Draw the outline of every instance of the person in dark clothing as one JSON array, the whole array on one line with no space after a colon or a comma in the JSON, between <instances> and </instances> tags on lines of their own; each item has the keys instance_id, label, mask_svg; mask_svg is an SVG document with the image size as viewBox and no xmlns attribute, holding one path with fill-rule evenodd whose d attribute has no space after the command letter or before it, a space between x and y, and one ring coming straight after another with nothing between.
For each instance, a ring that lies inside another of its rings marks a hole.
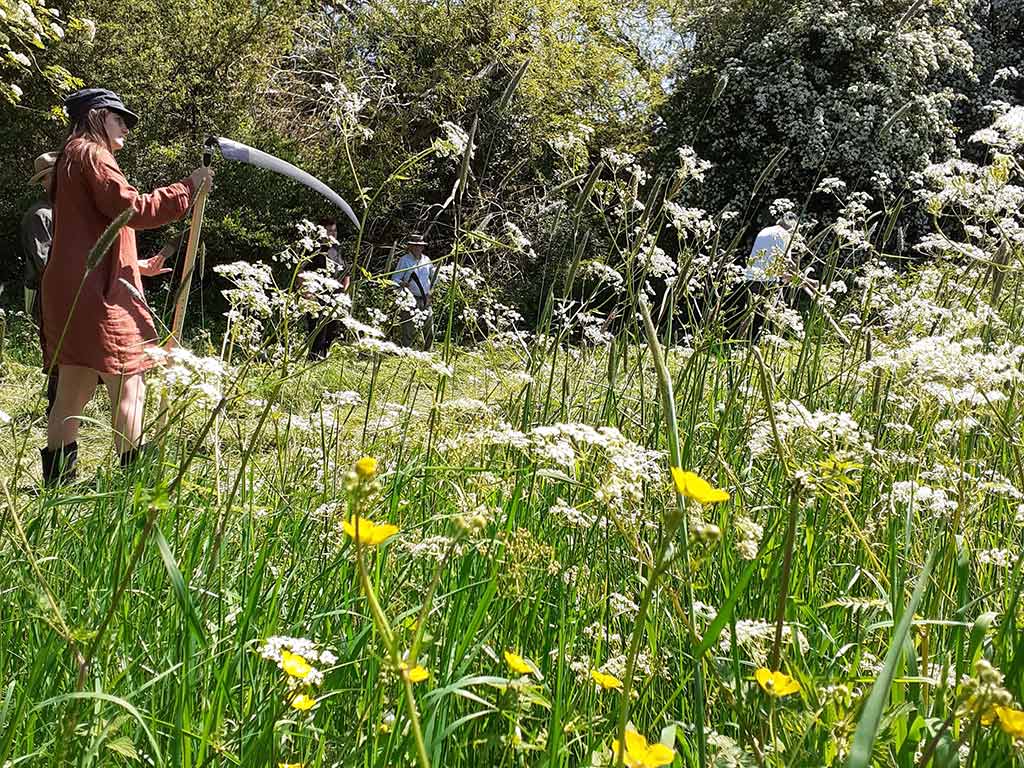
<instances>
[{"instance_id":1,"label":"person in dark clothing","mask_svg":"<svg viewBox=\"0 0 1024 768\"><path fill-rule=\"evenodd\" d=\"M41 296L39 292L43 274L49 255L53 232L53 219L52 204L49 198L49 190L58 153L48 152L37 157L34 162L34 173L29 184L41 184L43 196L26 211L21 220L20 237L24 263L24 278L25 310L32 318L40 332L40 343L42 347ZM51 410L56 396L58 375L56 368L48 374L47 391L47 416Z\"/></svg>"},{"instance_id":2,"label":"person in dark clothing","mask_svg":"<svg viewBox=\"0 0 1024 768\"><path fill-rule=\"evenodd\" d=\"M349 287L350 277L348 273L348 266L340 254L337 241L337 222L333 219L321 219L317 224L324 229L329 239L329 245L321 249L313 258L309 268L339 282L341 292L346 292ZM343 328L338 319L326 315L326 311L316 314L306 315L307 331L311 335L308 359L312 360L325 359L332 344L341 337Z\"/></svg>"}]
</instances>

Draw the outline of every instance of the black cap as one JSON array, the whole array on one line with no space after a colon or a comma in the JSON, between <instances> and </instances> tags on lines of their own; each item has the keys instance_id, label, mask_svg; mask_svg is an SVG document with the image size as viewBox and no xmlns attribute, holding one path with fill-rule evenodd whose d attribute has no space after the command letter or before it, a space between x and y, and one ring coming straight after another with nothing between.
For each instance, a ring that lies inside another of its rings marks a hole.
<instances>
[{"instance_id":1,"label":"black cap","mask_svg":"<svg viewBox=\"0 0 1024 768\"><path fill-rule=\"evenodd\" d=\"M119 96L111 90L99 88L89 88L77 91L64 99L64 106L72 122L77 124L86 116L89 110L105 108L115 111L123 117L128 128L133 129L140 118L134 113L127 109Z\"/></svg>"}]
</instances>

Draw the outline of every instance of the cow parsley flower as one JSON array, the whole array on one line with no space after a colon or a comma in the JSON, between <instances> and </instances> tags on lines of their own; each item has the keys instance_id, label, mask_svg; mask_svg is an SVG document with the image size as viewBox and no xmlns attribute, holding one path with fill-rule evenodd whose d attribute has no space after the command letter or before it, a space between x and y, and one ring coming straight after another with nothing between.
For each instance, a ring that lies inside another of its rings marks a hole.
<instances>
[{"instance_id":1,"label":"cow parsley flower","mask_svg":"<svg viewBox=\"0 0 1024 768\"><path fill-rule=\"evenodd\" d=\"M692 146L679 146L676 152L679 164L676 174L678 180L682 182L690 180L699 183L704 182L707 171L713 166L710 162L699 158Z\"/></svg>"},{"instance_id":2,"label":"cow parsley flower","mask_svg":"<svg viewBox=\"0 0 1024 768\"><path fill-rule=\"evenodd\" d=\"M957 510L959 505L957 501L948 497L944 489L919 484L913 481L900 481L893 484L891 492L891 501L905 508L910 512L918 512L930 516L949 518Z\"/></svg>"}]
</instances>

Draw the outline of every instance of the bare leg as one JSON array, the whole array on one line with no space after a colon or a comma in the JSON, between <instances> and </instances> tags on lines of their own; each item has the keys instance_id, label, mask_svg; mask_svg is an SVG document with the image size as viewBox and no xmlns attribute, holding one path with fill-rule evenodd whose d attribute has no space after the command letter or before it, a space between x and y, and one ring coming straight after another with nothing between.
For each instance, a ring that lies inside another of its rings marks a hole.
<instances>
[{"instance_id":1,"label":"bare leg","mask_svg":"<svg viewBox=\"0 0 1024 768\"><path fill-rule=\"evenodd\" d=\"M59 366L59 372L56 395L48 417L47 434L47 449L56 450L77 440L80 422L78 418L93 395L96 386L97 374L94 370L78 366Z\"/></svg>"},{"instance_id":2,"label":"bare leg","mask_svg":"<svg viewBox=\"0 0 1024 768\"><path fill-rule=\"evenodd\" d=\"M107 374L99 374L107 388L112 405L112 417L115 450L120 455L131 449L139 447L141 440L146 389L143 373L126 376Z\"/></svg>"}]
</instances>

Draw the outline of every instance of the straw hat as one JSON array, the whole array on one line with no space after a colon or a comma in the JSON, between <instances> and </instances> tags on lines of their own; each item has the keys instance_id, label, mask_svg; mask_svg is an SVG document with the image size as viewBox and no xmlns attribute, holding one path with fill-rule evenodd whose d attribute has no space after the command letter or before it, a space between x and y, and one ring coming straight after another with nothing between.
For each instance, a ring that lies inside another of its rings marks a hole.
<instances>
[{"instance_id":1,"label":"straw hat","mask_svg":"<svg viewBox=\"0 0 1024 768\"><path fill-rule=\"evenodd\" d=\"M58 156L56 152L47 152L35 158L34 163L35 172L28 183L32 184L41 181L46 175L52 171Z\"/></svg>"},{"instance_id":2,"label":"straw hat","mask_svg":"<svg viewBox=\"0 0 1024 768\"><path fill-rule=\"evenodd\" d=\"M419 232L413 232L409 237L406 242L407 245L417 245L426 246L428 243Z\"/></svg>"}]
</instances>

